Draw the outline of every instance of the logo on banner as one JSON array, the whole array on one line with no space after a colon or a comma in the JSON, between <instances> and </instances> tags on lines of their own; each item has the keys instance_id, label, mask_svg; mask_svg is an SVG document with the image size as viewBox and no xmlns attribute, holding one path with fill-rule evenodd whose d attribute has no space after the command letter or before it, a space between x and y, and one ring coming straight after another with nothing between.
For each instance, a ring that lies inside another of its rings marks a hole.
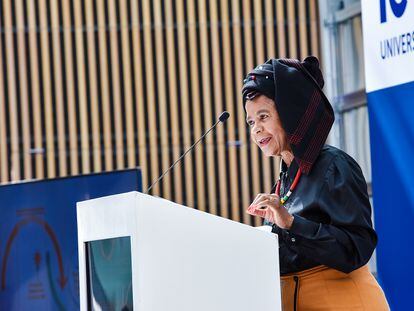
<instances>
[{"instance_id":1,"label":"logo on banner","mask_svg":"<svg viewBox=\"0 0 414 311\"><path fill-rule=\"evenodd\" d=\"M414 31L409 29L401 33L395 35L391 37L385 38L380 41L380 49L381 59L385 60L393 57L397 57L407 53L411 53L414 52ZM397 18L401 18L406 11L408 0L401 0L397 2L397 0L379 0L380 8L380 18L381 24L386 23L391 11L393 15ZM396 29L400 28L396 25L401 23L392 23L391 27ZM387 3L389 3L388 10L387 9Z\"/></svg>"},{"instance_id":2,"label":"logo on banner","mask_svg":"<svg viewBox=\"0 0 414 311\"><path fill-rule=\"evenodd\" d=\"M393 13L395 17L400 18L404 13L406 9L407 4L407 0L403 0L399 3L394 0L389 0L389 3L391 7ZM380 7L381 23L383 23L387 22L386 0L380 0Z\"/></svg>"},{"instance_id":3,"label":"logo on banner","mask_svg":"<svg viewBox=\"0 0 414 311\"><path fill-rule=\"evenodd\" d=\"M365 56L366 86L367 92L395 86L401 84L414 81L414 0L362 0L361 4L363 28L364 52Z\"/></svg>"}]
</instances>

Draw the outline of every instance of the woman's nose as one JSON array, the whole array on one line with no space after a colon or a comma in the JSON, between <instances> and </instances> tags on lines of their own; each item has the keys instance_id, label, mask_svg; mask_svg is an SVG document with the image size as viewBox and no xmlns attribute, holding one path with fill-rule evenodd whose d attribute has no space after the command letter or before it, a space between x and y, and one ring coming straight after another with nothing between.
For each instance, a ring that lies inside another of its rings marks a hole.
<instances>
[{"instance_id":1,"label":"woman's nose","mask_svg":"<svg viewBox=\"0 0 414 311\"><path fill-rule=\"evenodd\" d=\"M256 122L253 128L253 133L255 133L256 134L261 132L263 128L262 129L262 125L258 122Z\"/></svg>"}]
</instances>

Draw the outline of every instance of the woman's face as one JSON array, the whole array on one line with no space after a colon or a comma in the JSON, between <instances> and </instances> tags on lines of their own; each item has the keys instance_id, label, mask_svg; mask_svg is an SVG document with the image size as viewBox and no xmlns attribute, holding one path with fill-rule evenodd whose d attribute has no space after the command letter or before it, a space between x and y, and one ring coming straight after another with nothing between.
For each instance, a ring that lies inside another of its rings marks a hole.
<instances>
[{"instance_id":1,"label":"woman's face","mask_svg":"<svg viewBox=\"0 0 414 311\"><path fill-rule=\"evenodd\" d=\"M283 128L276 109L274 101L263 95L255 97L253 100L248 100L245 105L247 115L246 120L250 128L250 134L251 138L260 148L266 156L280 156L282 151L290 150L287 140L285 132Z\"/></svg>"}]
</instances>

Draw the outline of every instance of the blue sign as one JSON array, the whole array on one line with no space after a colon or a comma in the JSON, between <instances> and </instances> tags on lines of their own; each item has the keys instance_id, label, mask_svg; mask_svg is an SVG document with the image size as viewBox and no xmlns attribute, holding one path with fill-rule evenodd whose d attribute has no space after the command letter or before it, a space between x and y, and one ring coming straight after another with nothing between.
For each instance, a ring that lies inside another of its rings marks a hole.
<instances>
[{"instance_id":1,"label":"blue sign","mask_svg":"<svg viewBox=\"0 0 414 311\"><path fill-rule=\"evenodd\" d=\"M141 173L138 169L120 171L15 184L0 186L1 217L0 238L0 310L79 310L79 292L76 211L76 202L119 193L142 190Z\"/></svg>"}]
</instances>

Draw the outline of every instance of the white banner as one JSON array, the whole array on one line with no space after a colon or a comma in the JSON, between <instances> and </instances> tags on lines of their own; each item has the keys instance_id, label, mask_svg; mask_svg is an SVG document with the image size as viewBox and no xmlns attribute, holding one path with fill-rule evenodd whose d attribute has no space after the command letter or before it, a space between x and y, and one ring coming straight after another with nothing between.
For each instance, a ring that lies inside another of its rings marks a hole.
<instances>
[{"instance_id":1,"label":"white banner","mask_svg":"<svg viewBox=\"0 0 414 311\"><path fill-rule=\"evenodd\" d=\"M414 81L414 0L362 0L362 12L366 80L366 89L367 93L377 90L409 82Z\"/></svg>"}]
</instances>

